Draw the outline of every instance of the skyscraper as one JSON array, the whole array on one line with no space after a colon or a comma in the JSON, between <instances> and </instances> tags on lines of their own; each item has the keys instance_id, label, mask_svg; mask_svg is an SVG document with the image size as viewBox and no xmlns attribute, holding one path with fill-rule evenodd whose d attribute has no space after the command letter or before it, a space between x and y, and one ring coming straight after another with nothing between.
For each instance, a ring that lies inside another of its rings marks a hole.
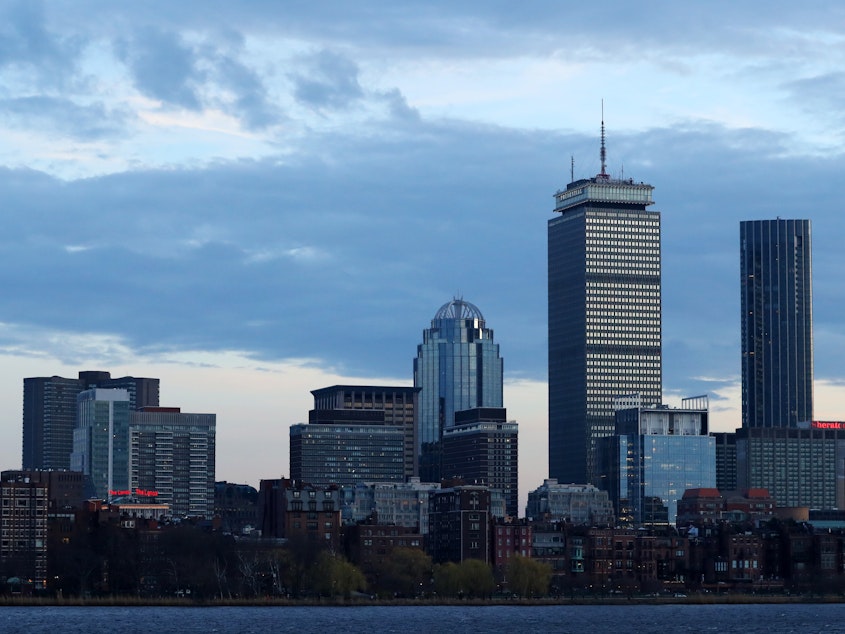
<instances>
[{"instance_id":1,"label":"skyscraper","mask_svg":"<svg viewBox=\"0 0 845 634\"><path fill-rule=\"evenodd\" d=\"M155 498L155 502L169 505L172 514L177 517L194 516L213 517L216 457L216 414L202 413L183 413L179 407L145 407L129 413L129 489L136 498Z\"/></svg>"},{"instance_id":2,"label":"skyscraper","mask_svg":"<svg viewBox=\"0 0 845 634\"><path fill-rule=\"evenodd\" d=\"M127 390L117 388L111 389L93 388L82 392L78 396L78 424L74 432L74 450L71 455L71 469L82 472L88 480L93 496L110 501L120 491L129 490L129 396Z\"/></svg>"},{"instance_id":3,"label":"skyscraper","mask_svg":"<svg viewBox=\"0 0 845 634\"><path fill-rule=\"evenodd\" d=\"M499 354L499 346L493 341L493 330L486 327L484 317L476 306L461 299L456 298L440 307L431 322L431 327L423 331L423 343L419 345L414 363L414 386L420 388L417 442L420 478L424 481L437 482L441 479L442 438L443 430L451 428L455 425L455 412L481 407L503 407L503 361Z\"/></svg>"},{"instance_id":4,"label":"skyscraper","mask_svg":"<svg viewBox=\"0 0 845 634\"><path fill-rule=\"evenodd\" d=\"M810 220L775 220L745 221L740 223L742 377L742 427L795 427L798 422L809 421L813 419L813 359L811 229Z\"/></svg>"},{"instance_id":5,"label":"skyscraper","mask_svg":"<svg viewBox=\"0 0 845 634\"><path fill-rule=\"evenodd\" d=\"M159 379L153 378L120 377L112 379L109 372L97 371L80 371L77 378L66 378L57 376L24 378L23 390L22 469L70 469L70 455L73 450L73 435L77 420L77 397L80 392L92 388L119 388L127 390L130 410L145 406L157 406L159 402Z\"/></svg>"},{"instance_id":6,"label":"skyscraper","mask_svg":"<svg viewBox=\"0 0 845 634\"><path fill-rule=\"evenodd\" d=\"M652 185L610 178L605 167L604 126L602 122L601 172L593 178L574 181L555 195L555 217L548 221L549 475L563 483L593 482L595 440L614 433L614 397L640 393L644 404L659 404L662 400L661 331L661 273L660 212L645 210L652 203Z\"/></svg>"}]
</instances>

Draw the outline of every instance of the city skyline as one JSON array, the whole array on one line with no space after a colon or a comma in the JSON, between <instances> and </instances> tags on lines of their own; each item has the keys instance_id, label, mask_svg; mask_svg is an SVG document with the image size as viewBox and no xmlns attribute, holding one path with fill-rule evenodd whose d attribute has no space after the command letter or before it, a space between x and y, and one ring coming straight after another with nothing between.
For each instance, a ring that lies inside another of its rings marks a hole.
<instances>
[{"instance_id":1,"label":"city skyline","mask_svg":"<svg viewBox=\"0 0 845 634\"><path fill-rule=\"evenodd\" d=\"M288 425L306 420L312 389L335 384L411 384L414 349L433 308L455 293L472 299L494 327L505 365L504 403L520 427L522 497L547 477L546 362L546 225L554 204L551 194L565 182L598 173L600 102L604 98L610 175L652 182L662 219L664 400L676 404L684 394L710 394L711 430L730 431L740 426L739 221L779 217L809 217L814 227L815 417L842 419L845 290L838 278L838 250L845 234L838 180L843 168L843 8L832 3L774 3L766 13L728 3L693 8L670 3L635 8L612 2L597 21L593 10L543 1L518 9L415 3L284 7L258 2L242 8L223 3L117 5L93 2L10 2L1 7L4 81L0 95L0 186L7 211L0 274L6 292L0 315L0 462L9 469L20 465L22 378L73 375L88 367L162 379L161 403L218 415L218 478L257 484L258 479L286 475Z\"/></svg>"}]
</instances>

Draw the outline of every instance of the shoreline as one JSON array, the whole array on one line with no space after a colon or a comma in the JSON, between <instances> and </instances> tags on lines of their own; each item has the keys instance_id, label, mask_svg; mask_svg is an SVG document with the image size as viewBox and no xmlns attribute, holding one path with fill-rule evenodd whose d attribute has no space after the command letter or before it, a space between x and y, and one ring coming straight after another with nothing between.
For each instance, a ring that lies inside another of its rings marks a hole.
<instances>
[{"instance_id":1,"label":"shoreline","mask_svg":"<svg viewBox=\"0 0 845 634\"><path fill-rule=\"evenodd\" d=\"M52 597L0 597L0 607L81 607L192 607L203 608L226 607L403 607L411 606L424 607L450 606L477 607L510 606L519 607L599 605L606 606L641 605L728 605L779 604L828 604L845 603L843 595L800 595L796 596L776 595L772 596L760 595L691 595L687 597L591 597L532 599L385 599L357 598L347 599L291 599L285 598L196 600L180 598L165 598L155 599L131 597L56 598Z\"/></svg>"}]
</instances>

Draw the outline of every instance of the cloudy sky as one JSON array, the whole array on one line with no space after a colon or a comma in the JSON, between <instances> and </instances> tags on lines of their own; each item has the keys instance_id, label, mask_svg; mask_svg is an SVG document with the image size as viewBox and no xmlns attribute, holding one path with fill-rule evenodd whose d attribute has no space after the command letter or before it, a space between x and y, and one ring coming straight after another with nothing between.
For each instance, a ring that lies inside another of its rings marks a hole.
<instances>
[{"instance_id":1,"label":"cloudy sky","mask_svg":"<svg viewBox=\"0 0 845 634\"><path fill-rule=\"evenodd\" d=\"M97 369L162 379L162 404L218 413L218 478L257 485L260 478L288 475L288 425L307 419L311 390L340 382L409 383L417 344L437 309L456 294L478 305L500 344L506 370L506 407L520 425L522 495L546 476L546 230L555 191L576 178L599 172L599 126L604 99L610 173L651 183L663 223L665 393L670 404L687 395L710 394L715 429L732 430L739 424L739 220L805 216L813 221L816 376L816 419L845 417L845 292L838 255L845 237L842 184L845 165L845 8L832 1L749 3L607 2L600 5L538 0L520 5L502 2L134 2L11 0L0 5L0 254L0 467L20 467L21 378Z\"/></svg>"}]
</instances>

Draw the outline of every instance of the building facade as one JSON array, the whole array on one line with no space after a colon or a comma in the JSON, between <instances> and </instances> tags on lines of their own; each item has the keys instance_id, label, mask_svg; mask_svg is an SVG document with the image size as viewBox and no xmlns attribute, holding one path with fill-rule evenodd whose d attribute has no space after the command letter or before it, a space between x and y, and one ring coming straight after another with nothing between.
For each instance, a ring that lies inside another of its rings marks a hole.
<instances>
[{"instance_id":1,"label":"building facade","mask_svg":"<svg viewBox=\"0 0 845 634\"><path fill-rule=\"evenodd\" d=\"M443 439L442 477L461 479L467 484L483 484L503 494L507 516L515 517L519 516L518 501L518 424L507 420L506 408L476 408L455 413L455 425L444 430Z\"/></svg>"},{"instance_id":2,"label":"building facade","mask_svg":"<svg viewBox=\"0 0 845 634\"><path fill-rule=\"evenodd\" d=\"M127 390L130 409L147 405L157 406L159 402L159 379L129 377L111 378L110 373L101 371L81 371L77 378L66 378L57 376L24 378L23 388L22 469L70 469L70 456L74 449L73 435L77 422L77 397L80 392L94 387L107 388L121 388Z\"/></svg>"},{"instance_id":3,"label":"building facade","mask_svg":"<svg viewBox=\"0 0 845 634\"><path fill-rule=\"evenodd\" d=\"M0 513L2 513L2 523L0 527L0 575L4 578L14 578L31 581L35 589L42 589L46 588L47 572L48 490L48 474L44 472L4 471L0 477Z\"/></svg>"},{"instance_id":4,"label":"building facade","mask_svg":"<svg viewBox=\"0 0 845 634\"><path fill-rule=\"evenodd\" d=\"M681 409L664 406L637 407L618 410L616 416L616 435L601 440L601 477L622 522L637 525L674 524L677 512L677 504L687 489L700 488L716 488L716 464L715 441L707 432L708 409L706 396L684 400Z\"/></svg>"},{"instance_id":5,"label":"building facade","mask_svg":"<svg viewBox=\"0 0 845 634\"><path fill-rule=\"evenodd\" d=\"M384 412L377 410L312 410L309 414L309 424L296 424L289 427L291 479L323 487L334 485L351 487L360 482L401 482L405 480L405 464L404 460L405 430L403 426L384 424Z\"/></svg>"},{"instance_id":6,"label":"building facade","mask_svg":"<svg viewBox=\"0 0 845 634\"><path fill-rule=\"evenodd\" d=\"M740 489L763 488L768 490L778 507L807 507L820 510L845 509L845 422L816 422L801 423L800 428L746 428L737 430L736 439L737 465L737 482Z\"/></svg>"},{"instance_id":7,"label":"building facade","mask_svg":"<svg viewBox=\"0 0 845 634\"><path fill-rule=\"evenodd\" d=\"M417 427L416 419L418 407L418 394L421 388L398 386L372 386L337 385L311 391L314 398L314 410L376 410L384 412L383 424L402 427L404 431L404 461L406 478L414 477L417 473L416 431Z\"/></svg>"},{"instance_id":8,"label":"building facade","mask_svg":"<svg viewBox=\"0 0 845 634\"><path fill-rule=\"evenodd\" d=\"M745 221L740 223L742 382L742 427L795 427L798 422L811 421L813 416L812 255L811 225L809 220L773 220Z\"/></svg>"},{"instance_id":9,"label":"building facade","mask_svg":"<svg viewBox=\"0 0 845 634\"><path fill-rule=\"evenodd\" d=\"M503 404L503 361L499 354L499 346L494 341L493 330L487 327L481 311L473 304L456 298L442 306L431 321L431 327L423 331L423 342L417 347L417 356L414 361L414 387L420 388L417 445L419 475L423 481L439 481L441 477L442 445L443 431L455 425L455 412L481 407L501 408Z\"/></svg>"},{"instance_id":10,"label":"building facade","mask_svg":"<svg viewBox=\"0 0 845 634\"><path fill-rule=\"evenodd\" d=\"M429 508L430 530L427 545L434 563L461 562L467 559L477 559L490 563L490 492L487 487L473 486L458 486L432 491L429 497Z\"/></svg>"},{"instance_id":11,"label":"building facade","mask_svg":"<svg viewBox=\"0 0 845 634\"><path fill-rule=\"evenodd\" d=\"M129 490L129 419L130 405L128 392L124 389L93 388L79 393L77 418L78 424L74 432L74 450L71 456L71 469L84 473L88 496L110 501L119 495L119 491Z\"/></svg>"},{"instance_id":12,"label":"building facade","mask_svg":"<svg viewBox=\"0 0 845 634\"><path fill-rule=\"evenodd\" d=\"M589 484L563 484L552 478L544 480L544 484L529 493L526 509L526 517L536 521L551 522L564 521L574 525L593 526L608 526L616 524L614 509L607 492Z\"/></svg>"},{"instance_id":13,"label":"building facade","mask_svg":"<svg viewBox=\"0 0 845 634\"><path fill-rule=\"evenodd\" d=\"M648 403L662 403L661 328L661 269L660 212L646 210L652 203L652 185L611 178L604 169L604 128L602 124L602 170L595 178L576 180L555 194L555 217L548 221L549 474L562 482L595 483L594 460L596 439L614 434L614 397L639 392Z\"/></svg>"},{"instance_id":14,"label":"building facade","mask_svg":"<svg viewBox=\"0 0 845 634\"><path fill-rule=\"evenodd\" d=\"M177 407L146 407L129 414L129 433L130 453L128 494L136 498L141 498L169 505L172 514L177 517L202 517L209 518L213 517L216 461L216 414L184 413Z\"/></svg>"}]
</instances>

